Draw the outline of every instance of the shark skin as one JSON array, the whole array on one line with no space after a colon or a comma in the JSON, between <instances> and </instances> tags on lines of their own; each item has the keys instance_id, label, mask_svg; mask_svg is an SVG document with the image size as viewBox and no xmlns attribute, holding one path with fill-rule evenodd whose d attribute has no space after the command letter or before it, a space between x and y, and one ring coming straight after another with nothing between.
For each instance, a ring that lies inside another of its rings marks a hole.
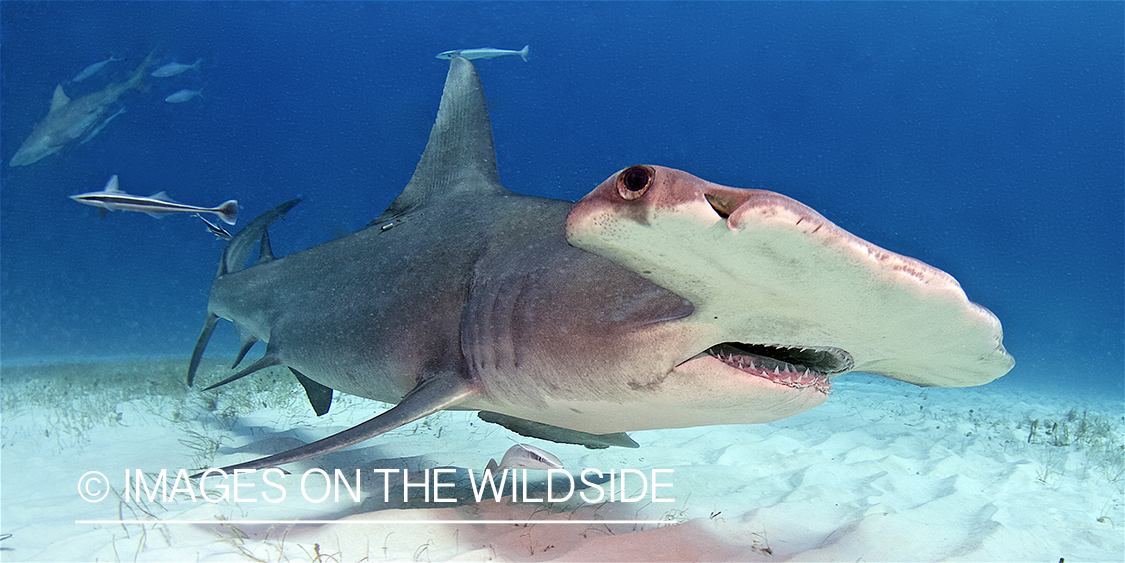
<instances>
[{"instance_id":1,"label":"shark skin","mask_svg":"<svg viewBox=\"0 0 1125 563\"><path fill-rule=\"evenodd\" d=\"M56 88L49 112L45 118L35 125L32 132L9 162L9 166L26 166L58 152L69 143L87 134L83 142L90 140L111 120L122 112L124 108L105 118L111 105L130 89L143 90L144 86L143 79L145 72L155 59L155 48L140 64L126 82L109 84L106 88L75 100L68 99L60 85Z\"/></svg>"},{"instance_id":2,"label":"shark skin","mask_svg":"<svg viewBox=\"0 0 1125 563\"><path fill-rule=\"evenodd\" d=\"M879 299L906 282L887 273L886 261L865 262L814 248L826 244L868 244L825 222L812 243L780 245L785 252L812 252L793 269L858 270L839 290L820 291L808 307L762 276L750 276L751 296L738 287L748 268L725 266L758 249L721 236L707 237L727 216L744 233L759 227L742 219L741 201L764 194L814 219L820 216L779 194L725 187L718 203L678 202L682 192L663 186L668 177L694 186L703 181L671 169L635 166L616 175L579 203L518 195L499 183L487 106L475 67L465 59L453 57L429 142L410 182L387 210L363 230L283 257L272 255L267 229L298 202L290 201L250 222L227 245L211 288L207 316L188 369L189 386L219 318L234 322L243 340L235 368L255 342L267 342L264 357L211 387L220 386L270 366L286 365L303 385L317 414L326 413L334 390L396 405L356 427L295 449L223 469L272 468L353 445L443 409L481 410L481 417L529 436L596 447L636 445L623 433L637 430L773 421L805 411L827 400L831 379L860 364L875 369L880 360L896 367L890 375L930 385L978 385L1005 374L1013 363L1000 346L999 322L955 291L910 287L902 298L878 310L889 319L861 316L840 322L837 308L816 312L841 292L872 292L865 302ZM912 359L926 345L850 348L882 333L870 325L910 326L936 307L938 328L919 333L915 340L977 327L946 351ZM766 245L763 255L746 258L757 268L784 268L794 258ZM720 245L702 249L703 259L673 265L696 243ZM632 206L599 196L620 182ZM898 258L947 283L953 279L919 262ZM685 242L665 252L654 248L679 232ZM659 196L671 211L667 214L644 207ZM762 310L771 330L756 329L758 309ZM787 236L802 241L807 229L798 224ZM943 379L939 374L968 366L971 370ZM655 228L651 242L644 242L646 224ZM782 312L792 305L800 313L788 318ZM815 276L806 285L833 281ZM255 247L259 258L245 267ZM776 292L779 302L762 304ZM652 251L651 261L635 259Z\"/></svg>"}]
</instances>

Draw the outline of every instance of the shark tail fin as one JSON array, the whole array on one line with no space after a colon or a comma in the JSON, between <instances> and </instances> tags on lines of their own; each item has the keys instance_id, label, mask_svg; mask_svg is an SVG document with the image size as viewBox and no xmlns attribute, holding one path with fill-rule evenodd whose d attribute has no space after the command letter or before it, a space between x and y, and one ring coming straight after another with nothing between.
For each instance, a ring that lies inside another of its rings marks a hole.
<instances>
[{"instance_id":1,"label":"shark tail fin","mask_svg":"<svg viewBox=\"0 0 1125 563\"><path fill-rule=\"evenodd\" d=\"M146 88L144 82L144 77L147 70L155 61L158 48L154 47L146 57L142 61L134 71L127 83L128 87L144 92Z\"/></svg>"},{"instance_id":2,"label":"shark tail fin","mask_svg":"<svg viewBox=\"0 0 1125 563\"><path fill-rule=\"evenodd\" d=\"M525 47L519 51L519 53L524 62L528 62L530 57L529 45L525 45Z\"/></svg>"}]
</instances>

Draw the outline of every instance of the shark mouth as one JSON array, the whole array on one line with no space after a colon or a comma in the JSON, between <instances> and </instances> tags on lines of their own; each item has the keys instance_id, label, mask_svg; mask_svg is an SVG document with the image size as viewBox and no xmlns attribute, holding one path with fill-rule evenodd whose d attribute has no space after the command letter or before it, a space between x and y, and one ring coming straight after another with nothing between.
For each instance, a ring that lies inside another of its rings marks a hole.
<instances>
[{"instance_id":1,"label":"shark mouth","mask_svg":"<svg viewBox=\"0 0 1125 563\"><path fill-rule=\"evenodd\" d=\"M853 367L854 362L850 354L843 350L831 347L791 347L727 342L709 348L705 353L716 358L728 365L750 375L763 378L773 383L801 390L811 388L826 395L832 390L829 376L845 372Z\"/></svg>"}]
</instances>

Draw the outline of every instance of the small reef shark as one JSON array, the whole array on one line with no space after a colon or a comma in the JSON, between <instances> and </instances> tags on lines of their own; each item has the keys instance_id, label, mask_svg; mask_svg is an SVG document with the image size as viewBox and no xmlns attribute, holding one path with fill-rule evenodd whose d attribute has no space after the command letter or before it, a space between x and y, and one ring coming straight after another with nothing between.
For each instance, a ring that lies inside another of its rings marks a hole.
<instances>
[{"instance_id":1,"label":"small reef shark","mask_svg":"<svg viewBox=\"0 0 1125 563\"><path fill-rule=\"evenodd\" d=\"M197 207L172 201L163 191L151 196L140 196L129 194L119 189L118 176L113 174L100 192L91 192L70 196L75 201L100 208L98 213L104 217L107 211L121 210L142 212L159 219L165 214L174 213L212 213L228 224L234 225L237 219L238 205L236 200L229 200L214 208ZM215 229L226 233L222 228L211 224L200 216L199 218L209 225L209 231L219 236Z\"/></svg>"},{"instance_id":2,"label":"small reef shark","mask_svg":"<svg viewBox=\"0 0 1125 563\"><path fill-rule=\"evenodd\" d=\"M516 50L499 49L491 47L449 50L436 55L436 58L448 60L457 57L473 60L474 59L489 59L507 55L519 55L526 63L529 59L529 45L525 45L524 49Z\"/></svg>"},{"instance_id":3,"label":"small reef shark","mask_svg":"<svg viewBox=\"0 0 1125 563\"><path fill-rule=\"evenodd\" d=\"M839 228L808 207L775 192L719 186L678 170L648 165L632 166L614 174L578 203L521 195L505 189L499 181L488 111L477 71L467 59L452 57L436 121L419 164L403 192L366 229L280 258L273 255L266 229L300 200L288 201L250 222L226 246L210 291L206 320L188 366L190 386L218 319L232 320L242 337L236 368L256 341L267 343L263 357L211 387L217 387L271 366L286 366L303 386L317 415L328 411L334 390L396 405L354 427L302 447L226 468L264 468L297 461L350 446L444 409L478 410L480 417L527 436L594 447L637 446L624 432L705 425L768 422L797 414L827 401L831 379L856 369L923 386L978 386L1004 375L1015 363L1003 347L1000 321L986 309L970 301L953 277L925 263L884 250ZM245 266L255 247L259 258Z\"/></svg>"},{"instance_id":4,"label":"small reef shark","mask_svg":"<svg viewBox=\"0 0 1125 563\"><path fill-rule=\"evenodd\" d=\"M48 115L35 125L32 132L9 162L9 166L23 166L31 164L60 151L66 144L85 135L82 143L90 140L111 120L124 111L124 108L105 118L110 107L129 89L144 90L144 73L152 63L156 53L155 48L140 64L125 83L110 83L105 89L74 100L68 98L60 85L56 87Z\"/></svg>"}]
</instances>

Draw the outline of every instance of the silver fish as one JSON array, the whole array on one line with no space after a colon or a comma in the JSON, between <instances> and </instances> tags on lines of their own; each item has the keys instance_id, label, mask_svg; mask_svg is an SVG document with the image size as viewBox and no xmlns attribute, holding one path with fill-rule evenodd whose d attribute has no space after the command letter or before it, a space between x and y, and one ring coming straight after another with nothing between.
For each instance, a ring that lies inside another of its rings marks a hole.
<instances>
[{"instance_id":1,"label":"silver fish","mask_svg":"<svg viewBox=\"0 0 1125 563\"><path fill-rule=\"evenodd\" d=\"M524 49L518 50L509 50L490 47L467 49L459 49L446 51L437 55L436 58L449 60L455 57L459 57L471 60L478 59L489 59L506 55L519 55L526 63L529 59L529 45L525 45Z\"/></svg>"},{"instance_id":2,"label":"silver fish","mask_svg":"<svg viewBox=\"0 0 1125 563\"><path fill-rule=\"evenodd\" d=\"M196 90L182 89L170 95L164 99L165 102L172 103L181 103L189 101L197 96L203 97L201 95L202 89Z\"/></svg>"},{"instance_id":3,"label":"silver fish","mask_svg":"<svg viewBox=\"0 0 1125 563\"><path fill-rule=\"evenodd\" d=\"M199 65L203 59L199 58L194 64L189 65L178 63L171 63L164 65L152 72L150 76L162 78L174 76L179 74L188 70L199 70Z\"/></svg>"}]
</instances>

